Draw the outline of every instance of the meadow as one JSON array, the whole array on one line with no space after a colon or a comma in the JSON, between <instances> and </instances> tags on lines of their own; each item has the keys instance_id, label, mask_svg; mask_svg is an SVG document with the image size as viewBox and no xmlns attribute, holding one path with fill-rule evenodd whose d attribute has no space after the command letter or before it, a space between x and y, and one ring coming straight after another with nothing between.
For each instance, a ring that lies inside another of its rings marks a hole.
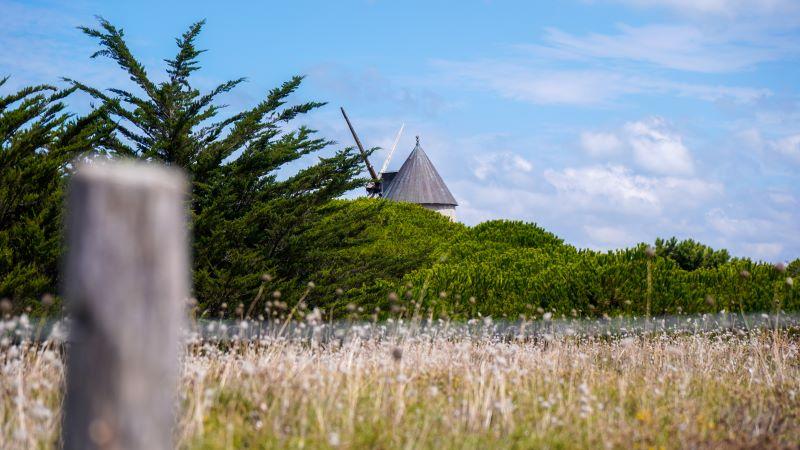
<instances>
[{"instance_id":1,"label":"meadow","mask_svg":"<svg viewBox=\"0 0 800 450\"><path fill-rule=\"evenodd\" d=\"M485 320L465 327L442 321L397 321L343 325L325 335L326 325L312 312L301 322L247 339L238 337L256 324L205 325L203 333L190 333L179 382L180 402L175 438L180 449L280 448L797 448L800 436L800 337L790 329L759 328L687 332L660 330L599 334L576 332L531 333L526 336L497 333L497 325ZM40 343L25 339L24 332L38 325L19 318L3 322L6 333L0 353L0 448L57 448L64 377L63 329ZM100 443L108 437L99 431L92 436Z\"/></svg>"}]
</instances>

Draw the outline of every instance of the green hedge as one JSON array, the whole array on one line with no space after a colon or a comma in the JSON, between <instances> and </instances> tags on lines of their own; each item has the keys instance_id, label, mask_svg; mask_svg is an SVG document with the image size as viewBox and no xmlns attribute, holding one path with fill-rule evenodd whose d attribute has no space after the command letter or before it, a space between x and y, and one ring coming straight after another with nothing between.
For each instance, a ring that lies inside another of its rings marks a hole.
<instances>
[{"instance_id":1,"label":"green hedge","mask_svg":"<svg viewBox=\"0 0 800 450\"><path fill-rule=\"evenodd\" d=\"M295 238L307 243L305 258L296 260L290 271L299 276L277 284L278 288L293 293L311 279L318 286L307 296L311 305L323 307L340 317L348 314L347 305L361 306L364 314L371 314L378 307L382 316L392 309L415 310L458 318L486 316L511 318L541 316L543 311L565 316L645 315L648 294L647 271L651 265L651 314L665 314L718 312L723 309L736 312L774 311L778 302L783 310L800 310L800 297L786 282L786 277L796 275L800 264L797 260L783 273L770 264L743 259L730 259L726 251L716 251L694 241L658 240L654 256L648 257L645 243L632 248L608 252L577 249L537 225L515 221L489 221L471 228L448 221L438 214L414 205L375 200L361 199L353 201L337 201L326 207L325 219ZM393 291L398 300L389 300Z\"/></svg>"}]
</instances>

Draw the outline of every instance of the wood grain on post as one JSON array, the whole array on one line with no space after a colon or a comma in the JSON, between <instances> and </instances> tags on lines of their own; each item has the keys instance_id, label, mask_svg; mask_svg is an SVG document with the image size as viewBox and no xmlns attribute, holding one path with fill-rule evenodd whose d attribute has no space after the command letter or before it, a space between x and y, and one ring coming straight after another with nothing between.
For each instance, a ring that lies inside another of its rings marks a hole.
<instances>
[{"instance_id":1,"label":"wood grain on post","mask_svg":"<svg viewBox=\"0 0 800 450\"><path fill-rule=\"evenodd\" d=\"M184 306L189 286L188 247L185 202L185 178L180 174L167 168L141 163L98 163L80 168L71 181L67 206L67 255L65 263L65 295L71 323L67 362L67 371L62 438L65 449L143 449L154 450L171 448L180 352L179 345Z\"/></svg>"}]
</instances>

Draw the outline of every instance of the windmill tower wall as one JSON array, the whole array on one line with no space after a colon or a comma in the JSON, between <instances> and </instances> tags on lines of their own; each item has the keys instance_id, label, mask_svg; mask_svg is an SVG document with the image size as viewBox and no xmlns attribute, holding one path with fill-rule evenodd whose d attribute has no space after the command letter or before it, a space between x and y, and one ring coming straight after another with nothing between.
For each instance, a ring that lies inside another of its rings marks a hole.
<instances>
[{"instance_id":1,"label":"windmill tower wall","mask_svg":"<svg viewBox=\"0 0 800 450\"><path fill-rule=\"evenodd\" d=\"M455 206L451 205L435 204L422 204L421 206L425 207L425 208L430 210L435 211L450 219L451 221L456 222L456 211Z\"/></svg>"},{"instance_id":2,"label":"windmill tower wall","mask_svg":"<svg viewBox=\"0 0 800 450\"><path fill-rule=\"evenodd\" d=\"M455 221L457 202L447 187L430 160L422 149L417 138L417 144L398 172L394 173L384 173L382 197L392 200L415 203L448 217L451 221Z\"/></svg>"}]
</instances>

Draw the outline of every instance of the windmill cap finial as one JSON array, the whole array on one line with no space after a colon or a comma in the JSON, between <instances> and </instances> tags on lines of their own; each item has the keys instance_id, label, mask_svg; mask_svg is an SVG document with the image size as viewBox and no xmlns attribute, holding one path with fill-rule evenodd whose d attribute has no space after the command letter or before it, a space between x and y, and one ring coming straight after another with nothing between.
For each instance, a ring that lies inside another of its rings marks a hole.
<instances>
[{"instance_id":1,"label":"windmill cap finial","mask_svg":"<svg viewBox=\"0 0 800 450\"><path fill-rule=\"evenodd\" d=\"M420 139L418 135L416 137L416 145L419 146L419 141Z\"/></svg>"}]
</instances>

